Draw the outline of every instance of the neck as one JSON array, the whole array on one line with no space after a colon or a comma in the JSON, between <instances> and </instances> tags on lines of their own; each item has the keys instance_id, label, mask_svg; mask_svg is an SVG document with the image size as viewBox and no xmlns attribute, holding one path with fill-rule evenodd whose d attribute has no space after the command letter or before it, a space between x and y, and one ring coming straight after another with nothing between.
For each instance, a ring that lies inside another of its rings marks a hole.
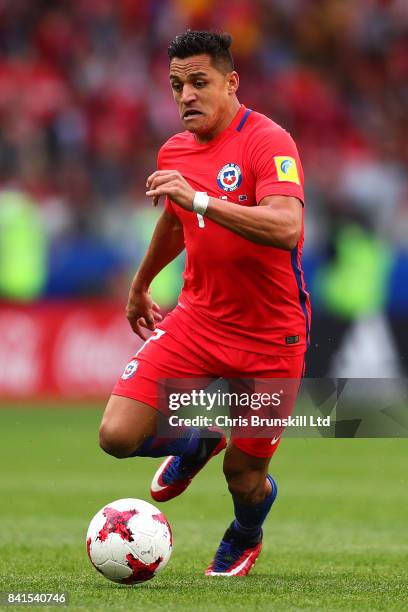
<instances>
[{"instance_id":1,"label":"neck","mask_svg":"<svg viewBox=\"0 0 408 612\"><path fill-rule=\"evenodd\" d=\"M196 133L196 138L199 143L204 144L210 141L227 128L235 117L241 106L236 96L234 96L229 106L228 111L222 118L215 128L210 132L212 133L198 135Z\"/></svg>"}]
</instances>

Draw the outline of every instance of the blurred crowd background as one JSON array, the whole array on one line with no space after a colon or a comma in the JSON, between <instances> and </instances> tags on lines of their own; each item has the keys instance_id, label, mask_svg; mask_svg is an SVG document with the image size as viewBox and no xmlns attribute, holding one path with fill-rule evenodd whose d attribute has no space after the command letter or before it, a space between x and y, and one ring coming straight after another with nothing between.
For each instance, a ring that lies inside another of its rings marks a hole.
<instances>
[{"instance_id":1,"label":"blurred crowd background","mask_svg":"<svg viewBox=\"0 0 408 612\"><path fill-rule=\"evenodd\" d=\"M336 373L360 375L362 364L372 363L370 371L397 374L406 369L408 349L408 2L404 0L89 0L61 1L0 0L0 298L7 303L94 297L126 301L128 283L148 243L156 217L144 195L145 178L155 167L157 150L167 137L181 128L168 85L167 43L186 28L228 30L233 35L233 52L241 80L239 99L247 106L263 112L290 131L298 145L306 177L306 237L304 267L314 306L313 364L308 373L318 376L328 372L328 365L343 344L341 363L337 363ZM179 260L156 283L156 296L167 309L176 301L183 262Z\"/></svg>"}]
</instances>

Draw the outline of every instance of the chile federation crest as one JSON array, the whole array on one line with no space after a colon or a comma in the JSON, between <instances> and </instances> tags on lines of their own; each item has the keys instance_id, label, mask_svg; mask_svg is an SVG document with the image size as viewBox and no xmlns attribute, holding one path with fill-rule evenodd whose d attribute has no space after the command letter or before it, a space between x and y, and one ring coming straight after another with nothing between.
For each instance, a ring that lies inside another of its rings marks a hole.
<instances>
[{"instance_id":1,"label":"chile federation crest","mask_svg":"<svg viewBox=\"0 0 408 612\"><path fill-rule=\"evenodd\" d=\"M242 180L242 173L240 168L237 164L233 163L228 163L222 167L217 176L217 183L220 188L227 192L231 192L237 190L241 184Z\"/></svg>"},{"instance_id":2,"label":"chile federation crest","mask_svg":"<svg viewBox=\"0 0 408 612\"><path fill-rule=\"evenodd\" d=\"M138 362L136 359L132 359L127 365L121 377L122 380L126 380L130 378L136 373L138 366Z\"/></svg>"}]
</instances>

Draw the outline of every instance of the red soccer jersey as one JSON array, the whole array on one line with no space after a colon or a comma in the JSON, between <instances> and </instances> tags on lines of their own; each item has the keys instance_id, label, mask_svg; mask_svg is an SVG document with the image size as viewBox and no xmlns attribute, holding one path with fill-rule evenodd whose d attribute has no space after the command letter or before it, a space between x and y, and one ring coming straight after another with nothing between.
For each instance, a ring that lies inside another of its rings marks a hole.
<instances>
[{"instance_id":1,"label":"red soccer jersey","mask_svg":"<svg viewBox=\"0 0 408 612\"><path fill-rule=\"evenodd\" d=\"M187 256L183 287L177 308L183 310L183 317L201 334L229 346L267 354L298 354L305 350L309 336L310 305L301 267L303 232L297 246L291 251L256 244L206 218L200 220L196 214L185 210L167 199L166 209L177 216L183 225ZM177 169L195 190L244 206L255 206L267 195L295 196L304 203L303 174L296 146L288 133L267 117L242 106L229 127L206 144L200 144L192 133L187 131L174 135L161 148L158 158L158 169Z\"/></svg>"}]
</instances>

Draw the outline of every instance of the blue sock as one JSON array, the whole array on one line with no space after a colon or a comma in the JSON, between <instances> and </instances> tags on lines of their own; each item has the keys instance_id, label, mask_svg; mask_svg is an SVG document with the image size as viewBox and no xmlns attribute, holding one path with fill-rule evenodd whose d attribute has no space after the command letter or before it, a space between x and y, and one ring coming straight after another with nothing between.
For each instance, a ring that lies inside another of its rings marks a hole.
<instances>
[{"instance_id":1,"label":"blue sock","mask_svg":"<svg viewBox=\"0 0 408 612\"><path fill-rule=\"evenodd\" d=\"M267 478L271 484L272 489L270 493L266 496L264 500L258 504L243 504L239 503L234 500L235 519L233 523L233 527L235 531L249 539L256 539L261 533L261 528L277 495L277 486L273 478L269 474Z\"/></svg>"},{"instance_id":2,"label":"blue sock","mask_svg":"<svg viewBox=\"0 0 408 612\"><path fill-rule=\"evenodd\" d=\"M184 438L160 438L152 436L148 437L138 449L129 456L156 457L161 457L170 455L181 456L185 456L189 457L195 455L198 450L200 442L200 431L196 428L189 428L185 433Z\"/></svg>"}]
</instances>

